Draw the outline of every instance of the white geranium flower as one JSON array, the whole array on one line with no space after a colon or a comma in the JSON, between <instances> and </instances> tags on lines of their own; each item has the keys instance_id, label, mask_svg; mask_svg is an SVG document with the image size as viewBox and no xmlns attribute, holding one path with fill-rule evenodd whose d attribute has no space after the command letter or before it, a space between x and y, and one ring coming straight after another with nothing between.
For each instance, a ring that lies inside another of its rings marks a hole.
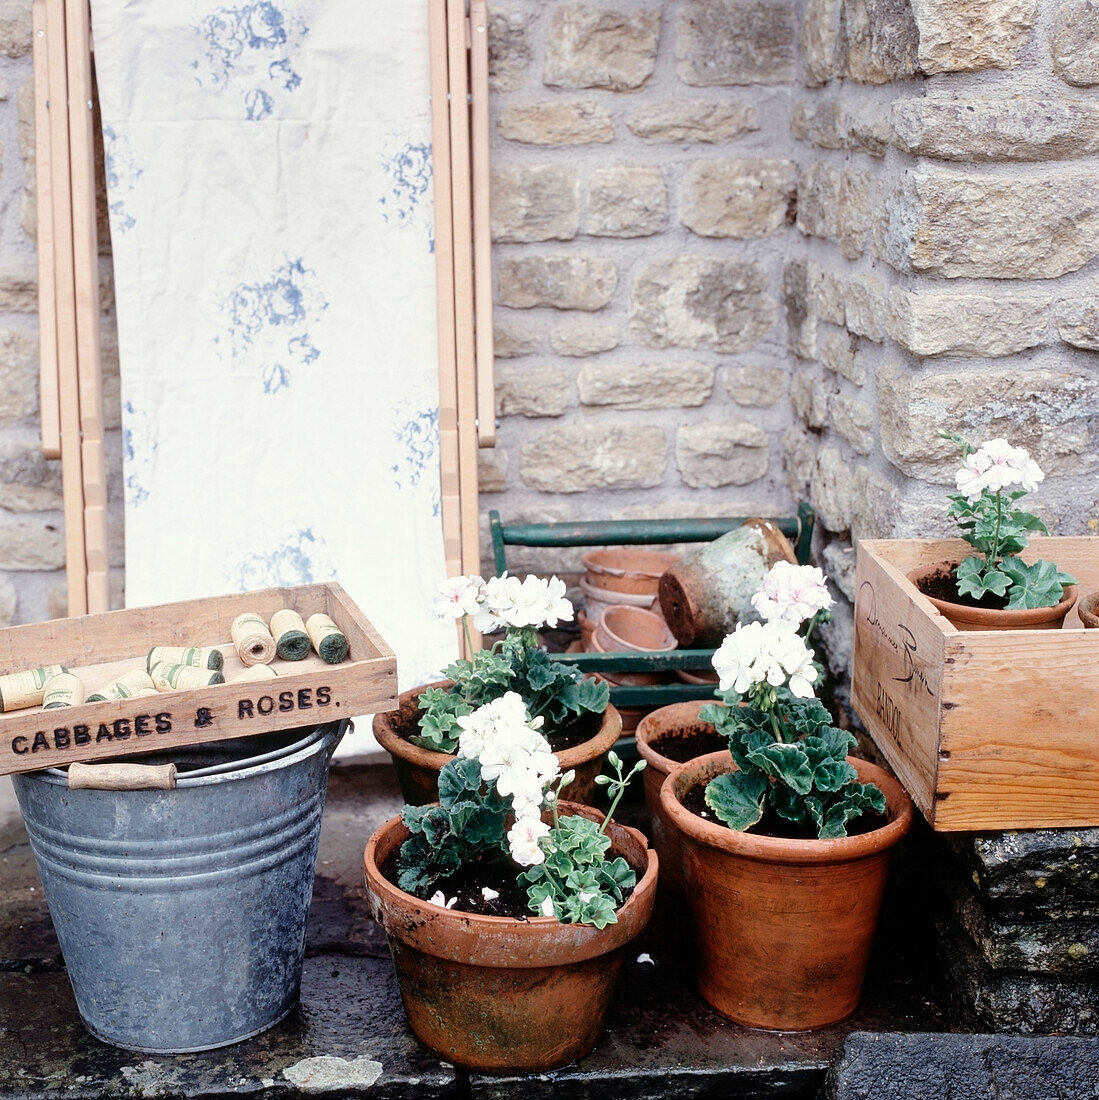
<instances>
[{"instance_id":1,"label":"white geranium flower","mask_svg":"<svg viewBox=\"0 0 1099 1100\"><path fill-rule=\"evenodd\" d=\"M542 902L540 906L541 915L548 917L552 917L556 915L552 898L547 896Z\"/></svg>"},{"instance_id":2,"label":"white geranium flower","mask_svg":"<svg viewBox=\"0 0 1099 1100\"><path fill-rule=\"evenodd\" d=\"M541 725L540 717L529 725L526 708L521 696L515 692L507 692L502 696L480 707L470 715L457 717L457 723L462 732L459 738L458 756L466 758L480 758L488 745L500 740L511 741L532 735L532 726ZM534 733L541 740L548 747L541 735Z\"/></svg>"},{"instance_id":3,"label":"white geranium flower","mask_svg":"<svg viewBox=\"0 0 1099 1100\"><path fill-rule=\"evenodd\" d=\"M480 607L475 614L473 620L474 628L481 633L490 633L509 625L508 614L514 606L521 588L521 583L518 578L509 576L506 571L498 577L492 578L484 584Z\"/></svg>"},{"instance_id":4,"label":"white geranium flower","mask_svg":"<svg viewBox=\"0 0 1099 1100\"><path fill-rule=\"evenodd\" d=\"M499 897L499 892L487 887L482 887L481 890L482 895L485 902L493 901Z\"/></svg>"},{"instance_id":5,"label":"white geranium flower","mask_svg":"<svg viewBox=\"0 0 1099 1100\"><path fill-rule=\"evenodd\" d=\"M813 652L807 647L803 638L793 631L777 633L771 641L773 657L785 674L788 688L793 695L800 698L811 698L815 695L812 686L817 677L817 670L813 664Z\"/></svg>"},{"instance_id":6,"label":"white geranium flower","mask_svg":"<svg viewBox=\"0 0 1099 1100\"><path fill-rule=\"evenodd\" d=\"M726 637L712 658L713 665L719 676L719 690L724 692L732 689L743 695L764 681L775 688L787 684L793 694L803 698L813 697L812 684L816 677L816 671L812 664L813 653L806 645L793 624L779 620L769 623L738 623L734 631Z\"/></svg>"},{"instance_id":7,"label":"white geranium flower","mask_svg":"<svg viewBox=\"0 0 1099 1100\"><path fill-rule=\"evenodd\" d=\"M816 613L831 606L832 599L827 589L822 571L818 568L807 565L796 565L786 561L778 561L767 574L760 589L752 598L752 604L765 621L786 621L796 627Z\"/></svg>"},{"instance_id":8,"label":"white geranium flower","mask_svg":"<svg viewBox=\"0 0 1099 1100\"><path fill-rule=\"evenodd\" d=\"M538 865L545 861L545 853L538 842L550 833L550 826L537 818L524 817L516 820L507 835L511 857L521 866L526 867Z\"/></svg>"},{"instance_id":9,"label":"white geranium flower","mask_svg":"<svg viewBox=\"0 0 1099 1100\"><path fill-rule=\"evenodd\" d=\"M958 492L966 496L971 503L977 501L986 487L985 475L992 461L985 455L978 451L969 455L964 459L962 468L956 472L956 485Z\"/></svg>"},{"instance_id":10,"label":"white geranium flower","mask_svg":"<svg viewBox=\"0 0 1099 1100\"><path fill-rule=\"evenodd\" d=\"M484 580L478 576L472 575L450 578L439 584L433 605L435 614L441 618L459 619L466 615L475 615L479 610L481 597L485 584Z\"/></svg>"},{"instance_id":11,"label":"white geranium flower","mask_svg":"<svg viewBox=\"0 0 1099 1100\"><path fill-rule=\"evenodd\" d=\"M1032 492L1036 490L1039 483L1046 477L1036 461L1027 456L1019 468L1019 485L1028 492ZM1023 454L1027 454L1024 449Z\"/></svg>"},{"instance_id":12,"label":"white geranium flower","mask_svg":"<svg viewBox=\"0 0 1099 1100\"><path fill-rule=\"evenodd\" d=\"M458 900L457 896L450 899L446 899L443 891L439 890L434 893L429 900L429 903L448 909L454 908Z\"/></svg>"},{"instance_id":13,"label":"white geranium flower","mask_svg":"<svg viewBox=\"0 0 1099 1100\"><path fill-rule=\"evenodd\" d=\"M503 612L509 625L518 628L530 627L539 628L545 625L556 626L559 619L571 620L573 616L572 604L564 598L565 584L555 576L548 581L529 574L519 588L512 606Z\"/></svg>"}]
</instances>

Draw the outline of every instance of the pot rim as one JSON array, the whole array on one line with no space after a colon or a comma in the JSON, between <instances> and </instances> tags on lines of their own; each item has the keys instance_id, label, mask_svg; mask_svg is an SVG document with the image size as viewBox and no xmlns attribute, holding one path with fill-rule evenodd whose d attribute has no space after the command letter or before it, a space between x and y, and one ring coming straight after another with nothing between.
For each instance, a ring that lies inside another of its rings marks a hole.
<instances>
[{"instance_id":1,"label":"pot rim","mask_svg":"<svg viewBox=\"0 0 1099 1100\"><path fill-rule=\"evenodd\" d=\"M1078 585L1074 584L1063 586L1062 598L1057 604L1041 608L1023 609L1013 609L975 608L965 604L948 601L927 594L920 589L917 582L924 577L943 570L951 573L960 562L946 559L914 567L906 573L907 579L914 585L921 596L927 600L946 617L973 623L987 621L988 617L994 617L998 623L1007 624L1011 627L1024 629L1029 625L1067 616L1077 599Z\"/></svg>"},{"instance_id":2,"label":"pot rim","mask_svg":"<svg viewBox=\"0 0 1099 1100\"><path fill-rule=\"evenodd\" d=\"M660 653L674 651L678 646L678 642L661 616L649 609L627 605L614 605L602 609L596 625L596 634L602 632L611 640L613 647L610 651L629 651L647 653ZM627 622L631 620L637 621L640 617L641 622L647 622L658 630L662 637L663 644L655 647L643 647L625 638L618 632L623 624L616 624L614 620L623 619Z\"/></svg>"},{"instance_id":3,"label":"pot rim","mask_svg":"<svg viewBox=\"0 0 1099 1100\"><path fill-rule=\"evenodd\" d=\"M618 911L618 921L601 929L589 925L565 924L552 917L532 916L523 919L462 912L432 904L400 889L381 874L377 852L383 848L382 862L393 848L410 836L399 814L379 826L368 840L363 857L366 892L371 911L387 933L413 948L450 961L485 967L528 969L582 961L615 951L637 936L648 922L653 909L659 867L657 854L640 832L612 820L607 831L639 877L631 895ZM602 812L579 804L563 801L559 804L568 816L578 814L601 822ZM509 949L501 946L501 939L519 938Z\"/></svg>"},{"instance_id":4,"label":"pot rim","mask_svg":"<svg viewBox=\"0 0 1099 1100\"><path fill-rule=\"evenodd\" d=\"M860 781L876 783L886 795L888 820L885 825L868 833L831 839L790 839L740 832L697 816L683 806L680 797L701 779L710 779L733 770L731 754L726 751L703 756L676 766L662 784L660 795L662 808L680 832L695 842L730 854L760 862L813 864L852 861L876 854L896 845L908 831L913 817L913 803L898 780L889 773L868 761L850 756L846 759L858 769Z\"/></svg>"},{"instance_id":5,"label":"pot rim","mask_svg":"<svg viewBox=\"0 0 1099 1100\"><path fill-rule=\"evenodd\" d=\"M396 730L394 719L402 702L416 697L429 687L449 687L454 681L439 680L410 689L398 695L398 710L375 713L372 723L372 731L379 744L392 755L420 767L438 770L454 759L454 755L426 749L404 739ZM615 707L608 703L598 730L591 738L556 754L562 771L567 771L610 749L620 736L622 725L621 716Z\"/></svg>"},{"instance_id":6,"label":"pot rim","mask_svg":"<svg viewBox=\"0 0 1099 1100\"><path fill-rule=\"evenodd\" d=\"M609 547L602 549L592 550L581 555L581 562L586 570L593 574L601 574L618 578L629 576L636 576L655 581L673 564L681 560L682 555L669 551L661 551L635 547ZM609 555L626 556L633 564L626 566L609 564L604 559ZM654 571L657 565L663 566L658 571Z\"/></svg>"},{"instance_id":7,"label":"pot rim","mask_svg":"<svg viewBox=\"0 0 1099 1100\"><path fill-rule=\"evenodd\" d=\"M653 748L650 742L664 731L657 728L664 722L675 722L681 725L692 724L711 730L715 728L709 723L703 722L698 715L702 707L720 700L699 699L670 704L651 711L642 718L635 732L635 740L639 754L645 760L648 767L666 775L679 766L679 762L663 755Z\"/></svg>"},{"instance_id":8,"label":"pot rim","mask_svg":"<svg viewBox=\"0 0 1099 1100\"><path fill-rule=\"evenodd\" d=\"M1099 589L1085 594L1084 596L1080 597L1077 606L1077 610L1086 628L1088 625L1083 618L1085 613L1099 621Z\"/></svg>"}]
</instances>

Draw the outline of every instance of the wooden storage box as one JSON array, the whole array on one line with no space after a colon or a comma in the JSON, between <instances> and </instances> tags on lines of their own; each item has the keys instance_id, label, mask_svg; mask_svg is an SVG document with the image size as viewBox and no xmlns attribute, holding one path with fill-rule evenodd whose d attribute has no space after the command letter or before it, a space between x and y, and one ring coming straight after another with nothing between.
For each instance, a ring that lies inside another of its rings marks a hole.
<instances>
[{"instance_id":1,"label":"wooden storage box","mask_svg":"<svg viewBox=\"0 0 1099 1100\"><path fill-rule=\"evenodd\" d=\"M297 663L275 659L276 679L161 693L154 697L92 703L46 711L37 707L0 714L0 774L29 771L79 760L89 761L321 723L396 708L396 663L393 653L338 584L325 583L209 598L52 621L0 630L0 675L60 663L79 676L90 694L135 667L144 669L147 653L155 645L218 646L224 655L224 674L227 682L244 669L230 640L230 623L244 611L255 611L267 618L283 607L293 608L304 618L319 611L330 615L349 642L349 656L339 664L326 664L314 651Z\"/></svg>"},{"instance_id":2,"label":"wooden storage box","mask_svg":"<svg viewBox=\"0 0 1099 1100\"><path fill-rule=\"evenodd\" d=\"M933 828L946 831L1099 826L1099 630L1084 630L1074 608L1061 630L957 631L904 575L925 562L958 561L972 551L962 540L871 540L858 545L853 686L853 707ZM1099 537L1032 538L1026 559L1047 558L1076 577L1080 596L1099 588Z\"/></svg>"}]
</instances>

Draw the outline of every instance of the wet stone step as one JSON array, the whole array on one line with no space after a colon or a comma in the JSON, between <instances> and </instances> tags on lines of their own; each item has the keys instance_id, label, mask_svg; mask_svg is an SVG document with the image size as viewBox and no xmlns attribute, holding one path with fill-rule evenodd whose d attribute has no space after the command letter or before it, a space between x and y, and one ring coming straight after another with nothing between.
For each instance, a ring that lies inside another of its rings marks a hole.
<instances>
[{"instance_id":1,"label":"wet stone step","mask_svg":"<svg viewBox=\"0 0 1099 1100\"><path fill-rule=\"evenodd\" d=\"M589 1057L551 1074L516 1079L461 1074L422 1048L407 1029L385 938L369 916L362 891L362 849L373 828L399 811L400 798L391 767L343 766L332 769L321 837L300 1004L282 1023L253 1039L218 1050L175 1056L138 1055L97 1042L80 1022L18 813L0 810L0 890L0 1024L0 1098L20 1100L95 1100L104 1096L228 1097L366 1096L388 1098L568 1096L604 1100L723 1095L736 1098L815 1098L832 1057L850 1030L932 1030L943 1026L927 976L927 961L911 951L906 922L887 912L860 1007L851 1021L813 1034L777 1034L744 1029L718 1016L694 992L686 914L681 901L661 896L651 928L629 953L606 1037ZM635 800L622 815L629 824L644 825L644 808Z\"/></svg>"}]
</instances>

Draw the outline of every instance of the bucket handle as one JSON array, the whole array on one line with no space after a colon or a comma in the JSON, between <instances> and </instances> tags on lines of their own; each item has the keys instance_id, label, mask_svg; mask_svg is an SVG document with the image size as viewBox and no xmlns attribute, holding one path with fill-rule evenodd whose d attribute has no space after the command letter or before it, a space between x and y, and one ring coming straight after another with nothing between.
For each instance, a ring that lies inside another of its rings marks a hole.
<instances>
[{"instance_id":1,"label":"bucket handle","mask_svg":"<svg viewBox=\"0 0 1099 1100\"><path fill-rule=\"evenodd\" d=\"M162 789L171 791L176 785L176 767L174 763L162 765L147 765L131 763L108 763L96 764L74 763L68 767L68 789L129 790Z\"/></svg>"}]
</instances>

